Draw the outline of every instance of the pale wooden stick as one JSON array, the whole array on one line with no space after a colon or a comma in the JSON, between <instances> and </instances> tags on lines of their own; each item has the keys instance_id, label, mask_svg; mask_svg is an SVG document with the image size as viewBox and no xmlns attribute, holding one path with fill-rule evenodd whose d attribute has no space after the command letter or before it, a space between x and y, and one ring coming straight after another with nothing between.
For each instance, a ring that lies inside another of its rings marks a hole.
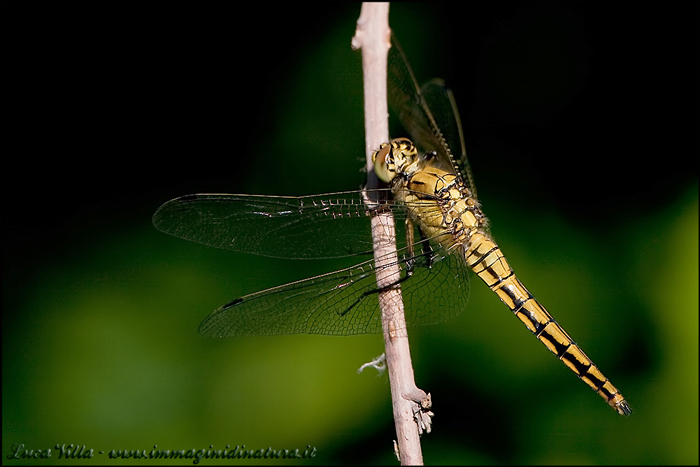
<instances>
[{"instance_id":1,"label":"pale wooden stick","mask_svg":"<svg viewBox=\"0 0 700 467\"><path fill-rule=\"evenodd\" d=\"M423 461L420 443L420 433L430 430L430 396L416 387L411 362L403 305L400 287L389 287L400 279L400 269L395 263L397 259L394 221L390 212L378 214L372 218L372 226L378 287L386 289L379 293L379 301L381 309L386 358L391 389L394 416L398 443L398 454L402 465L422 465ZM373 170L372 153L383 143L389 141L387 95L386 89L387 77L387 54L390 47L390 30L388 24L389 3L363 3L355 35L352 40L353 49L362 48L364 87L365 123L368 178L368 188L376 188L379 183ZM395 267L389 268L384 265L394 263Z\"/></svg>"}]
</instances>

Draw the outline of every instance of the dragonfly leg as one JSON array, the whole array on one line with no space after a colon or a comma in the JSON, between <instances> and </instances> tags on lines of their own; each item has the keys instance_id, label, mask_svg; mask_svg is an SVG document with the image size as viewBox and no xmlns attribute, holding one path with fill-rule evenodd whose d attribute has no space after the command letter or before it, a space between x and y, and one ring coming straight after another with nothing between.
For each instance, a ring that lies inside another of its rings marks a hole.
<instances>
[{"instance_id":1,"label":"dragonfly leg","mask_svg":"<svg viewBox=\"0 0 700 467\"><path fill-rule=\"evenodd\" d=\"M422 252L421 256L426 257L426 264L428 268L432 267L433 260L435 257L433 254L433 249L428 239L419 227L419 231L421 236L421 244Z\"/></svg>"},{"instance_id":2,"label":"dragonfly leg","mask_svg":"<svg viewBox=\"0 0 700 467\"><path fill-rule=\"evenodd\" d=\"M421 252L419 256L422 256L426 258L426 265L429 269L432 265L433 255L433 250L427 237L419 225L418 228L421 240L416 244L415 240L414 223L410 218L406 218L405 223L406 234L407 256L406 265L407 263L407 273L408 275L412 274L416 261L416 255L415 246L420 243Z\"/></svg>"},{"instance_id":3,"label":"dragonfly leg","mask_svg":"<svg viewBox=\"0 0 700 467\"><path fill-rule=\"evenodd\" d=\"M406 241L409 261L408 259L407 264L407 269L411 274L415 263L414 242L414 225L409 216L405 220Z\"/></svg>"},{"instance_id":4,"label":"dragonfly leg","mask_svg":"<svg viewBox=\"0 0 700 467\"><path fill-rule=\"evenodd\" d=\"M413 258L409 258L411 259L406 260L407 267L406 268L406 274L394 282L385 286L372 289L364 292L346 309L342 312L338 314L343 317L346 314L350 311L360 303L367 297L371 295L377 294L381 292L395 288L403 282L412 276L413 272Z\"/></svg>"}]
</instances>

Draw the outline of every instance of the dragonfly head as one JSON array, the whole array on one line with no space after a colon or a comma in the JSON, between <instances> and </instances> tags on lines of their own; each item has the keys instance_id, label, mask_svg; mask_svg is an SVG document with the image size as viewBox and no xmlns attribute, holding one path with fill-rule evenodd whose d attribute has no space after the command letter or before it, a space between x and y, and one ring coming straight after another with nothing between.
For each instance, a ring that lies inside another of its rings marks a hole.
<instances>
[{"instance_id":1,"label":"dragonfly head","mask_svg":"<svg viewBox=\"0 0 700 467\"><path fill-rule=\"evenodd\" d=\"M409 139L405 138L397 138L388 143L384 143L380 146L379 150L374 152L372 156L375 172L379 179L387 183L391 182L398 173L405 173L409 172L408 168L417 161L417 149Z\"/></svg>"}]
</instances>

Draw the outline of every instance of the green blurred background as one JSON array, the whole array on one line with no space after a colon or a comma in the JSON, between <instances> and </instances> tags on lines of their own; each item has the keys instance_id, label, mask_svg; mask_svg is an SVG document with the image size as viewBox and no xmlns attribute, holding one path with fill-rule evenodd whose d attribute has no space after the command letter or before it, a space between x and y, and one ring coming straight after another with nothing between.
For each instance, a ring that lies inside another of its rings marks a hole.
<instances>
[{"instance_id":1,"label":"green blurred background","mask_svg":"<svg viewBox=\"0 0 700 467\"><path fill-rule=\"evenodd\" d=\"M317 448L313 463L392 463L394 431L387 376L356 369L383 352L380 335L352 337L294 336L212 340L198 336L197 325L216 307L244 294L334 269L347 262L273 260L207 248L162 234L151 226L151 215L162 202L195 191L297 195L356 189L362 184L364 151L361 58L349 48L360 4L303 4L173 3L102 3L50 4L2 2L3 232L2 297L3 313L3 463L90 464L84 460L17 461L6 458L16 443L35 450L73 443L96 451L225 448ZM621 418L538 343L483 284L473 281L469 309L448 323L410 331L417 384L434 395L434 431L422 439L426 464L698 464L698 3L472 2L458 5L394 4L389 16L420 81L442 76L456 93L479 194L495 236L521 279L626 396L636 413ZM158 461L112 460L97 454L92 463L154 464Z\"/></svg>"}]
</instances>

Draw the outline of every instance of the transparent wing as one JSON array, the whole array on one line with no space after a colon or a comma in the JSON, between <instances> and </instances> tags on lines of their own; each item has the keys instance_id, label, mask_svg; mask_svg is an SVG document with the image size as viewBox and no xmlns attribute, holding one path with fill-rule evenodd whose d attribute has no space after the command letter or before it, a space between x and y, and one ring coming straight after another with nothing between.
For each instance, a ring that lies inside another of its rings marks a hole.
<instances>
[{"instance_id":1,"label":"transparent wing","mask_svg":"<svg viewBox=\"0 0 700 467\"><path fill-rule=\"evenodd\" d=\"M225 337L251 335L311 334L350 335L381 332L382 328L377 296L376 270L374 258L349 268L276 287L242 297L218 309L203 321L199 329L201 334L210 337ZM398 265L401 271L401 288L405 303L407 326L437 323L456 315L465 308L468 297L468 271L455 255L443 255L428 248L412 258L405 247L399 251ZM406 276L410 268L412 275Z\"/></svg>"},{"instance_id":2,"label":"transparent wing","mask_svg":"<svg viewBox=\"0 0 700 467\"><path fill-rule=\"evenodd\" d=\"M165 203L154 215L154 225L164 232L206 245L261 255L291 258L323 258L373 253L369 218L373 213L362 200L362 192L345 192L313 196L295 197L233 195L189 195ZM276 287L239 298L213 312L199 327L203 335L213 337L305 333L343 335L381 332L377 294L375 259L368 259L352 267ZM439 247L439 242L423 239L408 247L407 238L420 238L419 232L406 235L405 207L385 200L372 209L391 209L395 217L399 259L387 268L398 264L402 277L401 284L408 326L437 323L457 314L466 307L468 295L468 273L463 261ZM423 199L421 207L426 215L440 215L436 204L434 213L427 210ZM369 193L380 197L384 192Z\"/></svg>"},{"instance_id":3,"label":"transparent wing","mask_svg":"<svg viewBox=\"0 0 700 467\"><path fill-rule=\"evenodd\" d=\"M153 216L153 223L161 231L181 238L214 247L272 257L298 259L316 259L340 257L362 254L372 254L373 248L370 224L371 209L362 201L363 191L356 191L297 197L217 194L203 194L189 195L174 199L161 206ZM387 201L374 207L384 209L393 209L396 218L405 218L404 210ZM386 198L386 190L375 190L376 199Z\"/></svg>"},{"instance_id":4,"label":"transparent wing","mask_svg":"<svg viewBox=\"0 0 700 467\"><path fill-rule=\"evenodd\" d=\"M476 197L476 190L471 169L467 159L465 142L458 109L452 91L446 87L443 80L435 78L425 83L421 89L421 93L427 105L431 111L436 125L443 136L448 147L451 152L457 173L461 173L463 179L468 186L473 196Z\"/></svg>"},{"instance_id":5,"label":"transparent wing","mask_svg":"<svg viewBox=\"0 0 700 467\"><path fill-rule=\"evenodd\" d=\"M402 49L395 36L392 34L392 46L389 52L388 65L388 91L390 105L417 146L422 150L428 152L435 151L445 170L451 170L461 175L475 197L476 192L467 158L461 123L454 98L450 90L446 88L442 80L434 79L419 88L418 84Z\"/></svg>"}]
</instances>

